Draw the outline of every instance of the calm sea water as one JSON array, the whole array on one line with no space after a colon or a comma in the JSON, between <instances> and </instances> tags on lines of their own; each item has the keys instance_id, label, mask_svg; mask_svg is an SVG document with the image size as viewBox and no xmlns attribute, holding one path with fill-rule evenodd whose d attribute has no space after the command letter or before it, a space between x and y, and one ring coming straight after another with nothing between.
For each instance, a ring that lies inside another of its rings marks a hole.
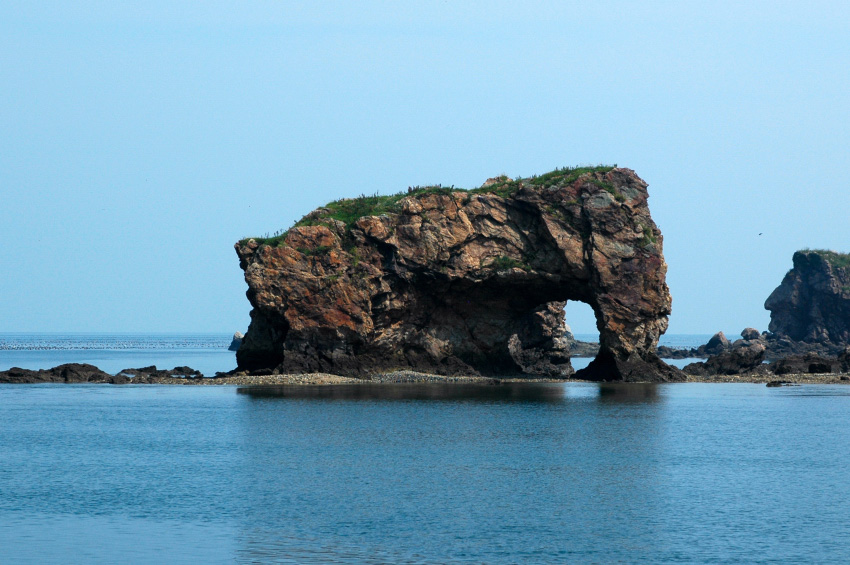
<instances>
[{"instance_id":1,"label":"calm sea water","mask_svg":"<svg viewBox=\"0 0 850 565\"><path fill-rule=\"evenodd\" d=\"M0 390L0 563L134 562L294 563L591 562L846 562L850 557L850 483L847 472L850 449L850 386L811 386L776 388L745 384L602 385L573 383L500 386L380 385L360 387L271 388L63 385L5 385Z\"/></svg>"},{"instance_id":2,"label":"calm sea water","mask_svg":"<svg viewBox=\"0 0 850 565\"><path fill-rule=\"evenodd\" d=\"M13 366L33 370L50 368L65 363L89 363L113 375L126 368L137 368L155 365L161 369L171 369L177 366L189 366L210 377L214 376L216 372L233 370L236 366L235 353L227 350L233 336L222 334L96 334L74 333L69 334L43 333L22 334L0 333L0 370L6 370Z\"/></svg>"},{"instance_id":3,"label":"calm sea water","mask_svg":"<svg viewBox=\"0 0 850 565\"><path fill-rule=\"evenodd\" d=\"M34 370L50 368L65 363L86 363L94 365L114 375L123 369L144 367L154 365L161 369L171 369L177 366L189 366L211 377L217 372L225 372L236 368L235 352L226 351L233 336L222 334L112 334L0 333L0 371L15 367ZM674 334L669 336L662 336L661 344L676 347L696 347L708 341L710 335ZM573 358L572 365L577 370L587 366L591 358ZM578 334L577 339L588 341L598 341L598 335ZM674 365L681 367L697 359L669 360Z\"/></svg>"}]
</instances>

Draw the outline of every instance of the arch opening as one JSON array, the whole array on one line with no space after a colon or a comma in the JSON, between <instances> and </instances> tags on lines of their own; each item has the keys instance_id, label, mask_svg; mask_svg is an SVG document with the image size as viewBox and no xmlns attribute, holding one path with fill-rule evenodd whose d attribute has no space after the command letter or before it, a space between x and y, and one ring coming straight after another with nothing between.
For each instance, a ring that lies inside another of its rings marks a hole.
<instances>
[{"instance_id":1,"label":"arch opening","mask_svg":"<svg viewBox=\"0 0 850 565\"><path fill-rule=\"evenodd\" d=\"M596 356L599 349L600 335L597 325L597 319L596 314L590 305L581 301L569 300L565 308L565 335L569 343L572 366L577 371L586 368Z\"/></svg>"}]
</instances>

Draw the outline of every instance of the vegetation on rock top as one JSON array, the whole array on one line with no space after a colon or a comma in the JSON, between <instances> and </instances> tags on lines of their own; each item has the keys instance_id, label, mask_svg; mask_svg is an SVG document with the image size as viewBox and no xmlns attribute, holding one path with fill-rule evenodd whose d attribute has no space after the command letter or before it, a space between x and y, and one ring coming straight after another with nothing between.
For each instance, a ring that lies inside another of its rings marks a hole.
<instances>
[{"instance_id":1,"label":"vegetation on rock top","mask_svg":"<svg viewBox=\"0 0 850 565\"><path fill-rule=\"evenodd\" d=\"M530 267L524 263L515 259L505 256L498 256L487 266L490 268L501 271L502 270L507 270L517 268L528 271Z\"/></svg>"},{"instance_id":2,"label":"vegetation on rock top","mask_svg":"<svg viewBox=\"0 0 850 565\"><path fill-rule=\"evenodd\" d=\"M832 250L820 249L810 249L806 248L799 251L799 253L813 253L818 255L823 259L834 267L841 268L845 268L850 266L850 254L846 253L840 253Z\"/></svg>"},{"instance_id":3,"label":"vegetation on rock top","mask_svg":"<svg viewBox=\"0 0 850 565\"><path fill-rule=\"evenodd\" d=\"M413 187L406 191L390 195L361 195L355 198L346 198L330 202L318 210L321 213L312 212L295 223L292 227L297 227L326 224L331 220L337 220L345 224L346 231L350 230L356 221L362 217L387 215L400 212L400 201L405 198L434 194L449 195L456 192L464 192L470 194L491 194L504 198L511 198L525 185L536 187L546 187L571 184L583 177L592 173L606 173L617 167L613 165L582 166L558 168L545 174L524 178L511 179L504 175L498 177L495 183L472 189L467 189L437 185ZM252 238L260 245L284 246L289 230L281 230L263 237L243 238L239 243L244 245ZM609 183L592 177L589 182L611 193L617 201L623 201L624 197Z\"/></svg>"}]
</instances>

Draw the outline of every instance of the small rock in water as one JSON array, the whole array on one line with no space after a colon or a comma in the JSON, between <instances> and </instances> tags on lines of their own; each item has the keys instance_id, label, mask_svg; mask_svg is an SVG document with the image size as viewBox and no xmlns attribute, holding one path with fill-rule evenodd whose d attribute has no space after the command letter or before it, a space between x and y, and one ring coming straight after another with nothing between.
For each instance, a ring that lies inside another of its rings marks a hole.
<instances>
[{"instance_id":1,"label":"small rock in water","mask_svg":"<svg viewBox=\"0 0 850 565\"><path fill-rule=\"evenodd\" d=\"M238 351L238 350L242 343L244 336L243 334L237 331L235 332L231 343L228 349L230 351Z\"/></svg>"}]
</instances>

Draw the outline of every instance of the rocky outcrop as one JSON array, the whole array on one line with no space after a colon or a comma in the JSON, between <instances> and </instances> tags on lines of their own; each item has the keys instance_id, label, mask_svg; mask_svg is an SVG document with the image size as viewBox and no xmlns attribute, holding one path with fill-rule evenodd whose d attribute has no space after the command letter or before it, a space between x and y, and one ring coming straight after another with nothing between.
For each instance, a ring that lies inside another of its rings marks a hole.
<instances>
[{"instance_id":1,"label":"rocky outcrop","mask_svg":"<svg viewBox=\"0 0 850 565\"><path fill-rule=\"evenodd\" d=\"M689 374L702 376L709 375L731 375L749 373L768 370L763 365L766 349L762 343L754 342L745 342L736 345L727 350L710 357L704 362L692 363L684 367L683 371Z\"/></svg>"},{"instance_id":2,"label":"rocky outcrop","mask_svg":"<svg viewBox=\"0 0 850 565\"><path fill-rule=\"evenodd\" d=\"M159 369L155 366L125 369L114 375L105 372L93 365L73 363L60 365L50 369L30 370L14 367L0 373L0 383L9 384L59 383L72 384L92 383L103 384L171 384L176 380L188 382L203 380L204 374L187 366L182 366L169 370Z\"/></svg>"},{"instance_id":3,"label":"rocky outcrop","mask_svg":"<svg viewBox=\"0 0 850 565\"><path fill-rule=\"evenodd\" d=\"M121 375L115 376L104 372L92 365L86 364L71 363L58 366L50 369L30 370L13 367L6 371L0 372L0 383L14 384L49 383L99 383L122 384L129 382L129 378Z\"/></svg>"},{"instance_id":4,"label":"rocky outcrop","mask_svg":"<svg viewBox=\"0 0 850 565\"><path fill-rule=\"evenodd\" d=\"M116 376L127 376L132 377L132 383L137 384L152 384L162 382L167 382L171 379L201 379L205 376L199 371L187 366L178 366L171 370L165 369L159 369L155 365L147 367L122 369Z\"/></svg>"},{"instance_id":5,"label":"rocky outcrop","mask_svg":"<svg viewBox=\"0 0 850 565\"><path fill-rule=\"evenodd\" d=\"M793 257L793 267L785 276L780 286L775 289L765 302L765 308L771 311L771 321L769 327L773 341L801 342L822 344L829 353L836 354L846 345L850 345L850 255L822 250L797 251Z\"/></svg>"},{"instance_id":6,"label":"rocky outcrop","mask_svg":"<svg viewBox=\"0 0 850 565\"><path fill-rule=\"evenodd\" d=\"M671 305L660 233L649 215L647 184L628 168L597 167L559 170L536 178L512 180L502 177L488 180L488 186L468 191L442 187L415 188L404 194L342 200L313 211L280 237L242 240L236 246L252 307L251 324L236 357L241 370L271 369L286 373L319 371L356 376L393 368L409 368L443 374L535 374L567 376L573 373L565 331L564 304L571 299L586 302L594 309L600 334L600 353L580 377L609 380L670 380L682 374L662 362L655 353L658 338L666 329Z\"/></svg>"},{"instance_id":7,"label":"rocky outcrop","mask_svg":"<svg viewBox=\"0 0 850 565\"><path fill-rule=\"evenodd\" d=\"M769 365L769 370L773 373L779 375L808 373L809 374L835 373L842 372L841 363L837 358L824 357L813 353L802 355L794 355L775 361Z\"/></svg>"}]
</instances>

